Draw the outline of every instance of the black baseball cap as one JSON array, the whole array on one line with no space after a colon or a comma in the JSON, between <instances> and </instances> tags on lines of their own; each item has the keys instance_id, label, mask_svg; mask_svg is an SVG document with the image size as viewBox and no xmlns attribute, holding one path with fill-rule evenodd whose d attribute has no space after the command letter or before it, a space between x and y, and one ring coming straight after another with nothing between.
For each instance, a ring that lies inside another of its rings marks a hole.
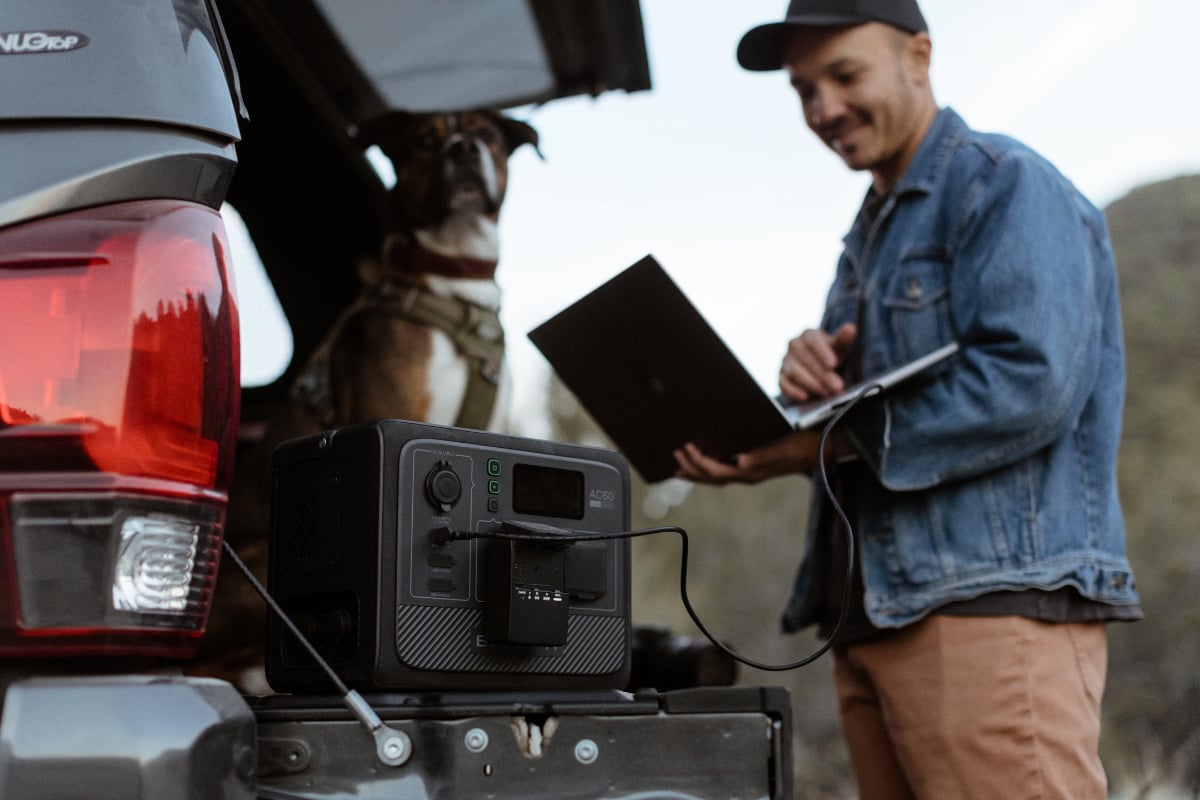
<instances>
[{"instance_id":1,"label":"black baseball cap","mask_svg":"<svg viewBox=\"0 0 1200 800\"><path fill-rule=\"evenodd\" d=\"M915 0L790 0L784 21L761 25L751 29L742 38L737 49L737 60L743 68L753 71L768 71L782 68L784 42L787 30L794 27L830 27L853 26L873 21L885 23L910 33L924 32L928 30L926 22Z\"/></svg>"}]
</instances>

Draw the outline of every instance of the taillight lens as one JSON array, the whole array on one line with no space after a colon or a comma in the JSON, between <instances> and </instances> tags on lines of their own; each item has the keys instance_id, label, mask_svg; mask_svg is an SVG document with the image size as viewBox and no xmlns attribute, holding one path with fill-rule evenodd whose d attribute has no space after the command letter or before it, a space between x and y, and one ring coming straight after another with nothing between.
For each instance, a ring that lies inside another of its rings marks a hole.
<instances>
[{"instance_id":1,"label":"taillight lens","mask_svg":"<svg viewBox=\"0 0 1200 800\"><path fill-rule=\"evenodd\" d=\"M177 201L142 201L90 209L0 230L0 581L0 653L37 656L70 648L90 653L152 653L185 655L197 645L206 619L220 546L227 488L235 453L239 396L238 327L223 222L210 208Z\"/></svg>"},{"instance_id":2,"label":"taillight lens","mask_svg":"<svg viewBox=\"0 0 1200 800\"><path fill-rule=\"evenodd\" d=\"M19 610L18 626L1 649L24 655L46 655L65 652L181 656L191 654L203 629L218 562L220 542L219 507L209 504L159 500L125 493L17 493L7 498L7 515L11 523L10 551L14 568L15 607Z\"/></svg>"}]
</instances>

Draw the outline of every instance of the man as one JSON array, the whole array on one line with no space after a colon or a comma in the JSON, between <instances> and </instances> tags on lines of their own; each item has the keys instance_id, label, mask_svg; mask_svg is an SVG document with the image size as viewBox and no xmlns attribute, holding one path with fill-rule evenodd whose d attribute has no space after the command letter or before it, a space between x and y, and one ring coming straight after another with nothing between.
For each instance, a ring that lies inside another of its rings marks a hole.
<instances>
[{"instance_id":1,"label":"man","mask_svg":"<svg viewBox=\"0 0 1200 800\"><path fill-rule=\"evenodd\" d=\"M784 21L749 30L738 47L739 63L748 70L786 69L812 131L852 169L869 172L872 186L847 237L820 329L806 331L790 343L780 373L781 390L795 401L828 394L956 340L961 352L911 384L864 402L846 417L827 451L836 493L855 531L852 600L834 650L834 675L842 724L862 798L1105 798L1106 778L1098 756L1101 699L1106 671L1106 621L1140 618L1114 479L1125 376L1115 270L1104 219L1048 162L1010 138L973 132L951 109L938 109L930 84L931 39L916 0L792 0ZM847 564L838 518L818 489L814 494L805 555L783 623L789 632L816 623L825 636L837 626ZM724 463L688 445L676 453L680 477L707 483L751 482L815 468L819 434L802 431Z\"/></svg>"}]
</instances>

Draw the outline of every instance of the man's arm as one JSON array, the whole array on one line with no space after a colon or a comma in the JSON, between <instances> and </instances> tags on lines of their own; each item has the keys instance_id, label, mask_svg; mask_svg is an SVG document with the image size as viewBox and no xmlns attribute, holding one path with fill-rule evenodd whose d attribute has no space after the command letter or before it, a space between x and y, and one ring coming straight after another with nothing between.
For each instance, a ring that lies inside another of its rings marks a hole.
<instances>
[{"instance_id":1,"label":"man's arm","mask_svg":"<svg viewBox=\"0 0 1200 800\"><path fill-rule=\"evenodd\" d=\"M977 202L968 210L949 270L950 317L963 349L942 378L916 391L891 394L850 420L846 433L887 489L914 490L980 474L1029 456L1071 431L1091 393L1099 370L1104 306L1113 283L1111 263L1095 264L1096 242L1073 198L1059 178L1034 159L1018 155L1002 161L984 183Z\"/></svg>"}]
</instances>

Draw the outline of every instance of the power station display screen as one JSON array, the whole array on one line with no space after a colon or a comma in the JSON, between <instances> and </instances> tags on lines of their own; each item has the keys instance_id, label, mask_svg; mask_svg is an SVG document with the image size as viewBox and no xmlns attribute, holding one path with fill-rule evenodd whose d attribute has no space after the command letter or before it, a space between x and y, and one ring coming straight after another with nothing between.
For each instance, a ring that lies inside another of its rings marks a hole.
<instances>
[{"instance_id":1,"label":"power station display screen","mask_svg":"<svg viewBox=\"0 0 1200 800\"><path fill-rule=\"evenodd\" d=\"M582 472L521 463L515 463L513 470L512 505L514 511L518 513L579 520L583 518L585 510L584 491L584 476Z\"/></svg>"}]
</instances>

